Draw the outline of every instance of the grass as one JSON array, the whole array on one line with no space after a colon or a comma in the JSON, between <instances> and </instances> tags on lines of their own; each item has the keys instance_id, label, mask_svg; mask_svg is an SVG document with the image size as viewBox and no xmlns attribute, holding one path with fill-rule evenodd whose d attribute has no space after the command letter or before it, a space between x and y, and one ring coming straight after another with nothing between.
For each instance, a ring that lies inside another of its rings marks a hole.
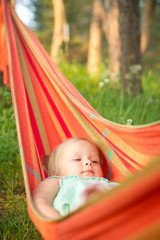
<instances>
[{"instance_id":1,"label":"grass","mask_svg":"<svg viewBox=\"0 0 160 240\"><path fill-rule=\"evenodd\" d=\"M0 88L0 137L0 174L1 178L0 203L0 209L1 213L0 218L1 223L0 226L0 239L6 240L31 239L42 239L39 233L34 226L28 216L26 203L24 186L19 154L14 116L10 91L6 87L2 86ZM73 83L78 90L102 116L112 121L127 125L127 119L132 119L132 124L140 124L149 123L160 119L160 84L159 77L151 71L143 73L143 94L135 98L131 96L126 97L122 91L119 84L115 85L112 81L104 82L106 78L106 72L104 71L97 77L91 78L87 75L85 67L77 63L72 63L64 62L60 67L65 76Z\"/></svg>"},{"instance_id":2,"label":"grass","mask_svg":"<svg viewBox=\"0 0 160 240\"><path fill-rule=\"evenodd\" d=\"M1 85L0 90L0 127L0 177L1 175L0 182L1 187L0 192L0 229L0 239L6 240L35 239L42 239L40 235L32 223L28 215L27 210L27 206L25 198L25 192L19 153L18 146L16 129L12 103L10 90L3 86L3 88Z\"/></svg>"},{"instance_id":3,"label":"grass","mask_svg":"<svg viewBox=\"0 0 160 240\"><path fill-rule=\"evenodd\" d=\"M2 199L1 202L1 216L0 235L0 239L10 240L13 239L13 240L22 239L26 240L27 239L42 239L40 235L37 230L36 230L29 217L27 212L27 208L24 194L18 195L16 195L12 189L8 189L11 195L11 196L6 199Z\"/></svg>"}]
</instances>

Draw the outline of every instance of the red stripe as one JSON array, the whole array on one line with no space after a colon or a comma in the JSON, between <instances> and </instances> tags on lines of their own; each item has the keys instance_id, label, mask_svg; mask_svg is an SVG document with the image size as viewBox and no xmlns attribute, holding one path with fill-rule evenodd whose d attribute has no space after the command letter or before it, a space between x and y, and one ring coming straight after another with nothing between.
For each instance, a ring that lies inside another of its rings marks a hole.
<instances>
[{"instance_id":1,"label":"red stripe","mask_svg":"<svg viewBox=\"0 0 160 240\"><path fill-rule=\"evenodd\" d=\"M25 51L25 53L31 66L32 66L32 68L38 79L39 83L40 83L43 90L50 104L51 105L54 112L59 122L62 127L65 134L67 138L72 137L71 133L70 132L65 123L65 122L62 117L53 101L53 100L49 94L43 82L42 81L40 76L37 70L33 64L33 61L30 56L31 56L31 54L29 55L25 45L24 46L23 41L22 43L23 47ZM44 74L46 73L43 70ZM35 58L34 59L35 61Z\"/></svg>"},{"instance_id":2,"label":"red stripe","mask_svg":"<svg viewBox=\"0 0 160 240\"><path fill-rule=\"evenodd\" d=\"M38 151L40 155L41 156L45 154L45 152L41 138L37 124L34 114L30 101L26 90L26 96L28 105L29 115L31 123L31 125L34 136Z\"/></svg>"}]
</instances>

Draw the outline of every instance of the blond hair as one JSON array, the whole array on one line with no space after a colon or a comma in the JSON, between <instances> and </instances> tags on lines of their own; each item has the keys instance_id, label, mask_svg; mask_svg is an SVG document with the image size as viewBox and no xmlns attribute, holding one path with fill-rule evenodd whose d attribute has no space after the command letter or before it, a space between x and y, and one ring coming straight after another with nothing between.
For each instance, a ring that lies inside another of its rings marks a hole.
<instances>
[{"instance_id":1,"label":"blond hair","mask_svg":"<svg viewBox=\"0 0 160 240\"><path fill-rule=\"evenodd\" d=\"M55 150L48 156L44 157L43 162L42 160L42 165L45 171L47 172L48 176L53 176L53 175L57 176L59 173L59 161L61 160L63 153L64 150L69 144L80 141L86 141L90 143L96 147L99 153L100 160L101 166L103 165L103 161L102 154L100 150L95 143L88 139L80 137L76 137L74 138L70 138L66 140L55 148Z\"/></svg>"}]
</instances>

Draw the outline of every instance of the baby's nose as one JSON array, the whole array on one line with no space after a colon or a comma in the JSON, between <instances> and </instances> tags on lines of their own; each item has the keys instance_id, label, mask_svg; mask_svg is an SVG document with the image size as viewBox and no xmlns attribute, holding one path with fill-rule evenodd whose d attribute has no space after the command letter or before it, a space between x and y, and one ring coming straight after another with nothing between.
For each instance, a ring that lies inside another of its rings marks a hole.
<instances>
[{"instance_id":1,"label":"baby's nose","mask_svg":"<svg viewBox=\"0 0 160 240\"><path fill-rule=\"evenodd\" d=\"M92 166L93 164L91 160L87 159L85 162L85 165L88 166Z\"/></svg>"}]
</instances>

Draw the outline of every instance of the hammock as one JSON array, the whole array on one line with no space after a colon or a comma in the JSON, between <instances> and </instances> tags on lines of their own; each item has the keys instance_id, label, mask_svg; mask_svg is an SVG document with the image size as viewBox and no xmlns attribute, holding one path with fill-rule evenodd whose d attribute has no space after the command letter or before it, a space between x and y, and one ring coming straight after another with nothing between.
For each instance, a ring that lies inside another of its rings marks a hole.
<instances>
[{"instance_id":1,"label":"hammock","mask_svg":"<svg viewBox=\"0 0 160 240\"><path fill-rule=\"evenodd\" d=\"M156 239L160 238L160 168L160 160L154 157L160 152L160 121L151 124L133 127L120 125L105 119L97 113L64 76L53 62L30 30L21 22L8 2L4 0L0 0L0 70L3 71L4 83L11 88L22 166L29 214L33 222L45 239L139 239ZM31 193L35 186L42 180L47 177L41 169L41 156L49 153L59 144L69 137L82 136L95 141L104 154L104 176L113 181L121 182L120 187L99 196L94 200L75 212L60 220L56 221L48 221L41 216L36 210L32 201Z\"/></svg>"}]
</instances>

